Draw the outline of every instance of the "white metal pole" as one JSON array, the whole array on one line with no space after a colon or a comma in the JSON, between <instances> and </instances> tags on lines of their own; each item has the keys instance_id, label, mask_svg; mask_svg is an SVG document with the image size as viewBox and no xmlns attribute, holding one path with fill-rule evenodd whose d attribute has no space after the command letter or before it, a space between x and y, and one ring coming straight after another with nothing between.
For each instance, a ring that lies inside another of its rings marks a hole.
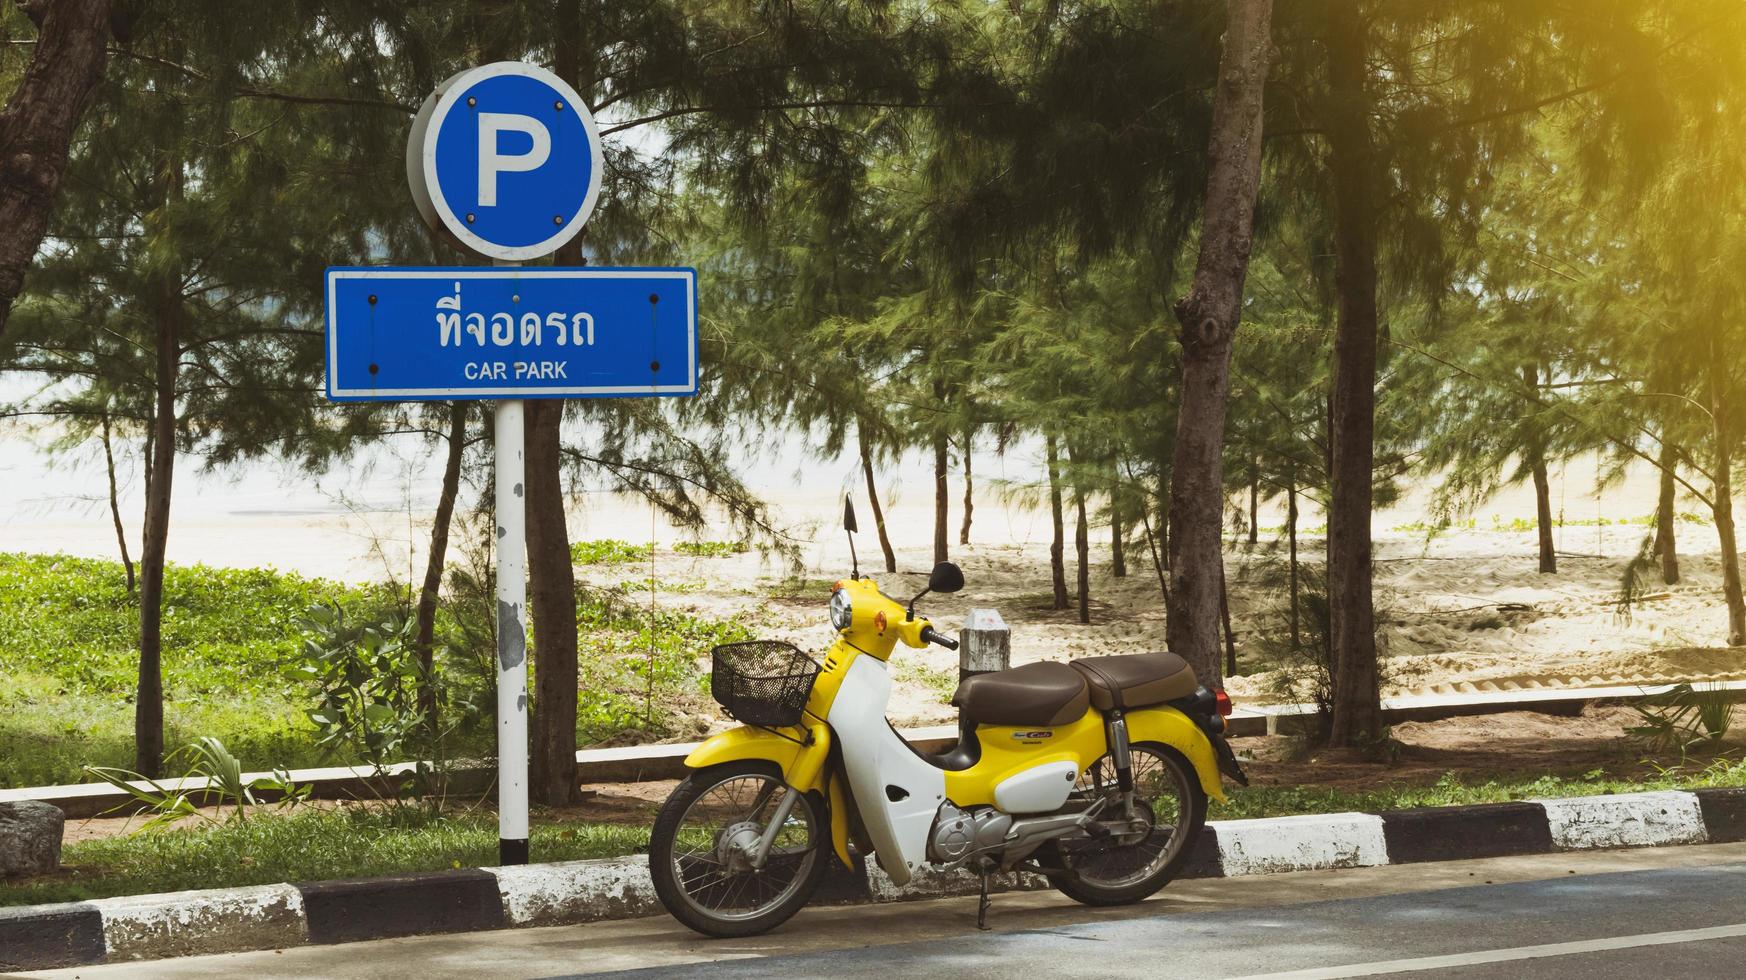
<instances>
[{"instance_id":1,"label":"white metal pole","mask_svg":"<svg viewBox=\"0 0 1746 980\"><path fill-rule=\"evenodd\" d=\"M500 837L500 862L503 866L528 863L528 736L526 684L526 541L524 467L524 401L510 400L497 403L495 415L495 462L497 639L498 797Z\"/></svg>"},{"instance_id":2,"label":"white metal pole","mask_svg":"<svg viewBox=\"0 0 1746 980\"><path fill-rule=\"evenodd\" d=\"M527 662L524 400L510 400L498 402L495 415L495 490L497 567L497 647L498 789L500 865L523 865L529 862ZM495 260L496 266L520 266L520 262Z\"/></svg>"}]
</instances>

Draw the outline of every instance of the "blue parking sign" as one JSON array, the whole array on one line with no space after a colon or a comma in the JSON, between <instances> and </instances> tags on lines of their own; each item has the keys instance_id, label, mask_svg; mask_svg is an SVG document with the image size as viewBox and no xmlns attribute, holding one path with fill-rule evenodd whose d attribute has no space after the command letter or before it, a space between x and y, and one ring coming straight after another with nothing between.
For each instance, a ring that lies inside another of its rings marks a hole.
<instances>
[{"instance_id":1,"label":"blue parking sign","mask_svg":"<svg viewBox=\"0 0 1746 980\"><path fill-rule=\"evenodd\" d=\"M600 137L589 108L566 82L541 67L517 62L501 62L468 69L447 80L426 102L415 119L407 149L407 168L414 199L425 220L468 249L502 261L524 261L550 254L579 233L598 200L602 170Z\"/></svg>"},{"instance_id":2,"label":"blue parking sign","mask_svg":"<svg viewBox=\"0 0 1746 980\"><path fill-rule=\"evenodd\" d=\"M326 273L327 396L335 401L368 401L683 396L697 392L696 273L690 268L452 267L448 268L334 267Z\"/></svg>"}]
</instances>

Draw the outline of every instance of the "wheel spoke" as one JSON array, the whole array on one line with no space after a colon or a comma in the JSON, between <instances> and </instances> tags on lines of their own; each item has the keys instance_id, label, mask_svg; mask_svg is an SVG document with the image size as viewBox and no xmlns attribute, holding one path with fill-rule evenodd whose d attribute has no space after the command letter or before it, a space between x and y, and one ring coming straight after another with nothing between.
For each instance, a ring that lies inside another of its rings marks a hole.
<instances>
[{"instance_id":1,"label":"wheel spoke","mask_svg":"<svg viewBox=\"0 0 1746 980\"><path fill-rule=\"evenodd\" d=\"M754 918L789 899L808 875L817 856L817 815L804 796L778 830L761 871L750 867L750 853L768 828L784 786L780 780L764 774L742 773L728 776L697 795L682 815L675 832L671 862L685 902L708 917L730 921Z\"/></svg>"}]
</instances>

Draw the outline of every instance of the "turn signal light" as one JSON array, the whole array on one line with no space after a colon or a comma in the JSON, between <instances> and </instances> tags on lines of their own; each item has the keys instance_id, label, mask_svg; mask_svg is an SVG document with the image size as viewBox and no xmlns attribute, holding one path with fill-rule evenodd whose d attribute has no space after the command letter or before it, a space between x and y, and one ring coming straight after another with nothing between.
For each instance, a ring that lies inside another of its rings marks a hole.
<instances>
[{"instance_id":1,"label":"turn signal light","mask_svg":"<svg viewBox=\"0 0 1746 980\"><path fill-rule=\"evenodd\" d=\"M845 582L842 580L838 580L831 585L830 592L834 595L845 587Z\"/></svg>"},{"instance_id":2,"label":"turn signal light","mask_svg":"<svg viewBox=\"0 0 1746 980\"><path fill-rule=\"evenodd\" d=\"M1227 718L1231 716L1233 712L1233 705L1230 698L1224 689L1215 689L1214 694L1218 716Z\"/></svg>"}]
</instances>

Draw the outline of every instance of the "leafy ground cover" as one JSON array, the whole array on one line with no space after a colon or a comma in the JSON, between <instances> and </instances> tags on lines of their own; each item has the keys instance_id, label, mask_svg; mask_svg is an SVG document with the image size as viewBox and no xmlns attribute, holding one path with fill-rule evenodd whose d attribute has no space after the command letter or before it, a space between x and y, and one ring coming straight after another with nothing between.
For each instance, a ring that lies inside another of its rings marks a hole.
<instances>
[{"instance_id":1,"label":"leafy ground cover","mask_svg":"<svg viewBox=\"0 0 1746 980\"><path fill-rule=\"evenodd\" d=\"M134 697L137 676L137 607L118 562L60 556L0 553L0 787L83 782L85 765L132 767ZM286 675L305 637L300 621L313 606L337 603L352 621L382 616L406 600L389 586L355 586L266 569L227 569L171 565L166 571L164 629L165 744L175 748L203 736L215 736L252 771L360 762L345 750L322 749L304 712L315 703L307 686ZM675 718L707 711L707 677L698 670L711 645L750 637L743 625L665 609L652 618L633 592L578 587L583 705L577 731L581 743L642 740L675 734ZM455 657L456 663L489 663L491 609L488 587L456 588L439 613L439 634L456 647L479 647L485 653ZM460 754L490 747L489 718L476 731L461 733L451 748ZM588 554L622 555L623 542L578 542L576 548Z\"/></svg>"},{"instance_id":2,"label":"leafy ground cover","mask_svg":"<svg viewBox=\"0 0 1746 980\"><path fill-rule=\"evenodd\" d=\"M119 563L62 556L0 553L0 787L83 781L81 766L133 764L133 696L137 680L137 606ZM332 758L315 747L302 718L300 693L281 671L296 655L299 633L296 621L310 606L332 601L362 616L393 601L384 589L352 586L265 569L230 569L171 565L166 571L163 629L167 745L182 745L201 735L215 735L252 767L318 765Z\"/></svg>"}]
</instances>

